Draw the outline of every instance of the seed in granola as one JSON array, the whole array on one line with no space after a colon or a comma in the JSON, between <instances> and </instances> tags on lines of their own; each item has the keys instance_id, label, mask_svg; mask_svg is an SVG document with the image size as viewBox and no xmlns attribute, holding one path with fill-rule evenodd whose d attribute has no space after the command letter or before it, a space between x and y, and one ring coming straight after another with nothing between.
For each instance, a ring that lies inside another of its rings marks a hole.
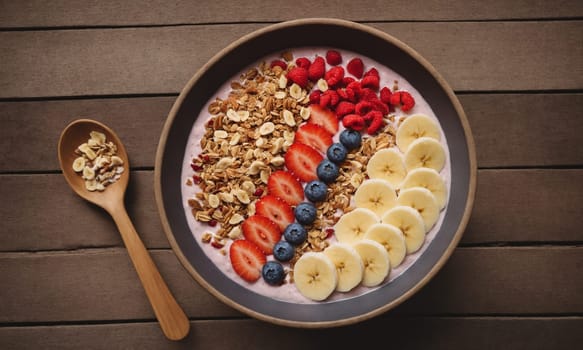
<instances>
[{"instance_id":1,"label":"seed in granola","mask_svg":"<svg viewBox=\"0 0 583 350\"><path fill-rule=\"evenodd\" d=\"M265 163L264 163L261 161L257 160L252 162L247 172L250 175L255 175L259 174L262 169L266 167Z\"/></svg>"},{"instance_id":2,"label":"seed in granola","mask_svg":"<svg viewBox=\"0 0 583 350\"><path fill-rule=\"evenodd\" d=\"M236 213L229 219L228 223L232 225L234 225L238 224L244 220L244 217L241 215L237 213Z\"/></svg>"},{"instance_id":3,"label":"seed in granola","mask_svg":"<svg viewBox=\"0 0 583 350\"><path fill-rule=\"evenodd\" d=\"M215 130L213 134L213 135L216 140L220 139L224 139L228 137L228 133L224 130Z\"/></svg>"},{"instance_id":4,"label":"seed in granola","mask_svg":"<svg viewBox=\"0 0 583 350\"><path fill-rule=\"evenodd\" d=\"M213 194L210 194L208 198L208 202L210 207L212 208L216 208L219 206L220 202L220 201L217 195Z\"/></svg>"},{"instance_id":5,"label":"seed in granola","mask_svg":"<svg viewBox=\"0 0 583 350\"><path fill-rule=\"evenodd\" d=\"M224 157L219 160L215 166L216 169L223 170L229 167L234 163L234 159L230 157Z\"/></svg>"},{"instance_id":6,"label":"seed in granola","mask_svg":"<svg viewBox=\"0 0 583 350\"><path fill-rule=\"evenodd\" d=\"M208 232L204 232L201 237L201 241L204 243L209 243L211 241L212 237L212 233Z\"/></svg>"},{"instance_id":7,"label":"seed in granola","mask_svg":"<svg viewBox=\"0 0 583 350\"><path fill-rule=\"evenodd\" d=\"M240 238L242 235L242 231L240 227L241 226L234 226L229 232L227 236L229 238L234 240Z\"/></svg>"},{"instance_id":8,"label":"seed in granola","mask_svg":"<svg viewBox=\"0 0 583 350\"><path fill-rule=\"evenodd\" d=\"M261 126L259 130L260 135L265 136L270 134L275 130L275 126L273 122L267 122L262 125Z\"/></svg>"},{"instance_id":9,"label":"seed in granola","mask_svg":"<svg viewBox=\"0 0 583 350\"><path fill-rule=\"evenodd\" d=\"M284 121L287 125L292 127L296 125L295 119L293 113L290 111L286 109L284 109L282 113Z\"/></svg>"},{"instance_id":10,"label":"seed in granola","mask_svg":"<svg viewBox=\"0 0 583 350\"><path fill-rule=\"evenodd\" d=\"M271 159L270 164L277 167L283 166L285 162L285 160L283 157L279 156L278 156Z\"/></svg>"},{"instance_id":11,"label":"seed in granola","mask_svg":"<svg viewBox=\"0 0 583 350\"><path fill-rule=\"evenodd\" d=\"M326 80L322 78L318 80L316 84L318 88L321 92L324 92L328 90L328 84Z\"/></svg>"},{"instance_id":12,"label":"seed in granola","mask_svg":"<svg viewBox=\"0 0 583 350\"><path fill-rule=\"evenodd\" d=\"M252 181L246 180L241 184L241 188L249 194L253 194L256 190L256 186L255 185Z\"/></svg>"},{"instance_id":13,"label":"seed in granola","mask_svg":"<svg viewBox=\"0 0 583 350\"><path fill-rule=\"evenodd\" d=\"M251 201L247 192L243 190L238 190L236 191L235 192L235 196L240 202L244 204L247 204Z\"/></svg>"},{"instance_id":14,"label":"seed in granola","mask_svg":"<svg viewBox=\"0 0 583 350\"><path fill-rule=\"evenodd\" d=\"M294 83L290 86L290 88L289 92L291 97L297 100L301 99L303 90L298 84Z\"/></svg>"}]
</instances>

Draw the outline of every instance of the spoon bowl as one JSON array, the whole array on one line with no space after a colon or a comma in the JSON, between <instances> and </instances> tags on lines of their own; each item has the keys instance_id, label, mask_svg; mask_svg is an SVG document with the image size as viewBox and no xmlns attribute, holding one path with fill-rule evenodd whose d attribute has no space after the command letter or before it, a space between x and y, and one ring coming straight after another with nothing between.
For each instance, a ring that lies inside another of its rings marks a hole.
<instances>
[{"instance_id":1,"label":"spoon bowl","mask_svg":"<svg viewBox=\"0 0 583 350\"><path fill-rule=\"evenodd\" d=\"M81 197L103 208L108 212L123 200L129 181L129 171L130 167L128 155L121 141L115 132L105 125L97 121L86 119L80 119L73 122L67 126L61 135L59 142L58 155L62 171L65 178L73 190ZM106 141L112 141L117 147L117 154L123 161L124 170L121 174L121 176L115 183L111 184L103 191L90 191L86 189L85 182L81 176L73 170L72 166L74 161L78 156L75 152L78 146L86 142L91 131L97 131L106 135Z\"/></svg>"},{"instance_id":2,"label":"spoon bowl","mask_svg":"<svg viewBox=\"0 0 583 350\"><path fill-rule=\"evenodd\" d=\"M178 304L160 274L150 255L138 235L127 213L124 202L124 197L129 181L130 167L127 153L121 141L114 131L102 123L87 119L79 119L68 125L61 134L58 147L58 157L63 174L72 189L81 197L105 209L113 218L119 230L130 257L165 336L172 340L179 340L185 337L189 331L189 321L184 312ZM73 168L73 162L78 156L75 152L78 146L87 142L91 131L97 131L106 135L106 142L112 141L117 147L117 156L123 160L124 170L117 181L109 185L102 191L89 191L85 186L85 180Z\"/></svg>"}]
</instances>

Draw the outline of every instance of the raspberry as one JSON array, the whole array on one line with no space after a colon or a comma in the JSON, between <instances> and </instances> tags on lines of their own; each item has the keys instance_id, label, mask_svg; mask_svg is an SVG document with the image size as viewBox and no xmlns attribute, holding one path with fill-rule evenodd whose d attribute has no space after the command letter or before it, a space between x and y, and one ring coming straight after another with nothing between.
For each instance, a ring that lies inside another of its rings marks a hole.
<instances>
[{"instance_id":1,"label":"raspberry","mask_svg":"<svg viewBox=\"0 0 583 350\"><path fill-rule=\"evenodd\" d=\"M328 64L335 66L341 63L342 62L342 58L340 53L338 51L334 50L328 50L326 54L326 60Z\"/></svg>"},{"instance_id":2,"label":"raspberry","mask_svg":"<svg viewBox=\"0 0 583 350\"><path fill-rule=\"evenodd\" d=\"M348 100L348 96L347 92L345 88L338 88L336 91L339 96L341 100Z\"/></svg>"},{"instance_id":3,"label":"raspberry","mask_svg":"<svg viewBox=\"0 0 583 350\"><path fill-rule=\"evenodd\" d=\"M362 88L359 95L360 99L363 100L369 101L378 99L376 92L369 88Z\"/></svg>"},{"instance_id":4,"label":"raspberry","mask_svg":"<svg viewBox=\"0 0 583 350\"><path fill-rule=\"evenodd\" d=\"M365 126L365 122L363 117L359 115L355 114L350 114L345 116L342 120L344 127L352 129L358 131L362 130Z\"/></svg>"},{"instance_id":5,"label":"raspberry","mask_svg":"<svg viewBox=\"0 0 583 350\"><path fill-rule=\"evenodd\" d=\"M367 129L367 133L372 135L379 131L380 129L384 124L383 118L380 112L374 111L370 113L372 113L376 112L370 124Z\"/></svg>"},{"instance_id":6,"label":"raspberry","mask_svg":"<svg viewBox=\"0 0 583 350\"><path fill-rule=\"evenodd\" d=\"M296 64L297 66L305 69L309 69L311 63L309 59L305 57L301 57L296 59Z\"/></svg>"},{"instance_id":7,"label":"raspberry","mask_svg":"<svg viewBox=\"0 0 583 350\"><path fill-rule=\"evenodd\" d=\"M390 101L389 101L392 106L396 106L400 105L401 101L401 93L400 91L396 91L395 93L394 91L390 98Z\"/></svg>"},{"instance_id":8,"label":"raspberry","mask_svg":"<svg viewBox=\"0 0 583 350\"><path fill-rule=\"evenodd\" d=\"M362 88L363 87L370 88L374 90L378 90L379 88L379 77L374 75L368 75L370 76L365 76L361 81Z\"/></svg>"},{"instance_id":9,"label":"raspberry","mask_svg":"<svg viewBox=\"0 0 583 350\"><path fill-rule=\"evenodd\" d=\"M347 67L347 71L354 76L359 79L362 77L364 69L364 65L362 60L359 58L354 58L348 62Z\"/></svg>"},{"instance_id":10,"label":"raspberry","mask_svg":"<svg viewBox=\"0 0 583 350\"><path fill-rule=\"evenodd\" d=\"M321 96L321 91L319 90L314 90L314 91L310 93L309 97L310 103L315 104L319 104L319 103Z\"/></svg>"},{"instance_id":11,"label":"raspberry","mask_svg":"<svg viewBox=\"0 0 583 350\"><path fill-rule=\"evenodd\" d=\"M326 91L325 90L324 95L329 95L330 97L330 106L332 107L336 106L339 102L340 101L340 97L336 91L330 89Z\"/></svg>"},{"instance_id":12,"label":"raspberry","mask_svg":"<svg viewBox=\"0 0 583 350\"><path fill-rule=\"evenodd\" d=\"M331 96L329 94L323 93L325 94L322 94L319 100L319 105L324 108L328 107L330 104L331 100Z\"/></svg>"},{"instance_id":13,"label":"raspberry","mask_svg":"<svg viewBox=\"0 0 583 350\"><path fill-rule=\"evenodd\" d=\"M371 76L375 76L380 79L380 77L379 73L377 69L373 67L373 68L364 73L363 79L365 77Z\"/></svg>"},{"instance_id":14,"label":"raspberry","mask_svg":"<svg viewBox=\"0 0 583 350\"><path fill-rule=\"evenodd\" d=\"M344 116L349 114L354 113L355 107L356 106L352 103L347 101L341 101L337 106L335 111L338 118L342 118Z\"/></svg>"},{"instance_id":15,"label":"raspberry","mask_svg":"<svg viewBox=\"0 0 583 350\"><path fill-rule=\"evenodd\" d=\"M351 77L347 76L345 76L342 80L342 82L341 82L343 86L346 86L355 81L355 79Z\"/></svg>"},{"instance_id":16,"label":"raspberry","mask_svg":"<svg viewBox=\"0 0 583 350\"><path fill-rule=\"evenodd\" d=\"M351 102L356 103L358 99L358 94L352 89L346 88L345 91L347 96L347 100Z\"/></svg>"},{"instance_id":17,"label":"raspberry","mask_svg":"<svg viewBox=\"0 0 583 350\"><path fill-rule=\"evenodd\" d=\"M414 99L410 93L402 90L401 94L401 98L400 98L402 106L401 105L401 110L406 112L410 110L414 107L415 103Z\"/></svg>"},{"instance_id":18,"label":"raspberry","mask_svg":"<svg viewBox=\"0 0 583 350\"><path fill-rule=\"evenodd\" d=\"M364 100L362 100L356 104L355 107L355 113L359 115L363 116L370 112L373 108L374 107L372 103L368 101Z\"/></svg>"},{"instance_id":19,"label":"raspberry","mask_svg":"<svg viewBox=\"0 0 583 350\"><path fill-rule=\"evenodd\" d=\"M315 82L324 76L325 72L325 62L323 58L318 56L317 56L312 63L308 69L308 75L310 80L314 82Z\"/></svg>"},{"instance_id":20,"label":"raspberry","mask_svg":"<svg viewBox=\"0 0 583 350\"><path fill-rule=\"evenodd\" d=\"M385 115L389 114L390 110L388 106L385 103L378 99L374 99L369 101L373 104L373 109L380 112L384 115Z\"/></svg>"},{"instance_id":21,"label":"raspberry","mask_svg":"<svg viewBox=\"0 0 583 350\"><path fill-rule=\"evenodd\" d=\"M382 119L382 113L376 110L371 110L371 111L364 115L363 118L364 119L366 123L371 123L374 119L379 117Z\"/></svg>"},{"instance_id":22,"label":"raspberry","mask_svg":"<svg viewBox=\"0 0 583 350\"><path fill-rule=\"evenodd\" d=\"M304 68L298 67L293 67L287 74L287 79L298 85L303 88L306 88L308 83L308 72L309 71Z\"/></svg>"},{"instance_id":23,"label":"raspberry","mask_svg":"<svg viewBox=\"0 0 583 350\"><path fill-rule=\"evenodd\" d=\"M284 71L287 67L287 63L281 60L273 60L270 65L271 68L275 68L273 67L278 66L281 67Z\"/></svg>"},{"instance_id":24,"label":"raspberry","mask_svg":"<svg viewBox=\"0 0 583 350\"><path fill-rule=\"evenodd\" d=\"M360 93L362 89L361 83L359 81L355 81L353 82L348 84L346 88L347 90L350 89L351 89L356 97L357 99L360 95Z\"/></svg>"},{"instance_id":25,"label":"raspberry","mask_svg":"<svg viewBox=\"0 0 583 350\"><path fill-rule=\"evenodd\" d=\"M383 87L380 91L380 100L385 103L388 104L390 103L390 99L392 94L391 90L387 87Z\"/></svg>"},{"instance_id":26,"label":"raspberry","mask_svg":"<svg viewBox=\"0 0 583 350\"><path fill-rule=\"evenodd\" d=\"M329 87L332 87L336 85L340 82L341 82L344 76L344 69L340 66L337 66L333 67L325 73L324 77Z\"/></svg>"}]
</instances>

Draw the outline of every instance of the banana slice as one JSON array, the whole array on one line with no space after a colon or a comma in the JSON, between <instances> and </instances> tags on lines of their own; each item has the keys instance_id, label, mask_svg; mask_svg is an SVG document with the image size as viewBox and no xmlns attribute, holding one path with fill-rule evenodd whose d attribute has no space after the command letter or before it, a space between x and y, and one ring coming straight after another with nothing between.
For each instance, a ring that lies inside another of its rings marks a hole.
<instances>
[{"instance_id":1,"label":"banana slice","mask_svg":"<svg viewBox=\"0 0 583 350\"><path fill-rule=\"evenodd\" d=\"M408 117L402 121L397 130L396 135L396 143L400 150L405 153L412 142L421 137L429 137L440 141L440 133L438 124L428 116L419 114Z\"/></svg>"},{"instance_id":2,"label":"banana slice","mask_svg":"<svg viewBox=\"0 0 583 350\"><path fill-rule=\"evenodd\" d=\"M423 187L429 190L434 195L440 210L445 207L447 200L447 187L443 178L439 174L438 172L433 169L427 168L418 168L409 172L406 177L401 186L401 189L407 189L413 187Z\"/></svg>"},{"instance_id":3,"label":"banana slice","mask_svg":"<svg viewBox=\"0 0 583 350\"><path fill-rule=\"evenodd\" d=\"M386 250L389 255L389 257L391 268L395 268L401 264L407 254L405 239L402 232L395 226L388 224L376 224L371 226L362 239L369 239L380 243Z\"/></svg>"},{"instance_id":4,"label":"banana slice","mask_svg":"<svg viewBox=\"0 0 583 350\"><path fill-rule=\"evenodd\" d=\"M405 165L407 170L409 171L416 168L425 167L434 169L439 172L445 166L445 151L439 141L428 137L421 137L412 142L409 146L404 156Z\"/></svg>"},{"instance_id":5,"label":"banana slice","mask_svg":"<svg viewBox=\"0 0 583 350\"><path fill-rule=\"evenodd\" d=\"M363 272L364 268L360 256L352 246L342 243L334 243L324 250L324 254L330 259L335 266L338 278L338 282L336 288L337 291L342 292L347 292L351 290L359 284L363 277Z\"/></svg>"},{"instance_id":6,"label":"banana slice","mask_svg":"<svg viewBox=\"0 0 583 350\"><path fill-rule=\"evenodd\" d=\"M86 164L86 161L84 157L79 157L74 160L72 167L75 172L82 172Z\"/></svg>"},{"instance_id":7,"label":"banana slice","mask_svg":"<svg viewBox=\"0 0 583 350\"><path fill-rule=\"evenodd\" d=\"M416 252L423 245L425 238L425 227L421 215L413 208L406 206L396 206L387 212L382 218L382 222L388 224L395 226L400 229L404 236L406 245L407 255Z\"/></svg>"},{"instance_id":8,"label":"banana slice","mask_svg":"<svg viewBox=\"0 0 583 350\"><path fill-rule=\"evenodd\" d=\"M355 204L357 208L366 208L374 212L377 216L381 217L384 213L395 205L397 197L396 192L392 185L388 181L379 179L370 179L363 182L358 188L354 196Z\"/></svg>"},{"instance_id":9,"label":"banana slice","mask_svg":"<svg viewBox=\"0 0 583 350\"><path fill-rule=\"evenodd\" d=\"M393 187L398 188L402 181L405 177L407 172L404 163L402 154L395 148L388 148L386 149L382 149L376 152L370 159L367 165L367 173L371 179L382 179L388 181Z\"/></svg>"},{"instance_id":10,"label":"banana slice","mask_svg":"<svg viewBox=\"0 0 583 350\"><path fill-rule=\"evenodd\" d=\"M342 215L334 227L335 236L339 242L343 243L352 244L362 239L363 236L370 226L379 222L379 218L375 213L368 209L364 208L357 208L346 214Z\"/></svg>"},{"instance_id":11,"label":"banana slice","mask_svg":"<svg viewBox=\"0 0 583 350\"><path fill-rule=\"evenodd\" d=\"M306 297L313 300L320 301L326 299L336 288L338 280L335 264L322 252L307 252L300 257L294 266L294 272L293 276L295 285L299 292Z\"/></svg>"},{"instance_id":12,"label":"banana slice","mask_svg":"<svg viewBox=\"0 0 583 350\"><path fill-rule=\"evenodd\" d=\"M354 244L354 248L361 257L364 268L364 272L362 282L363 286L371 287L376 286L383 282L390 272L391 267L389 257L389 255L384 247L379 243L375 241L367 239L364 239Z\"/></svg>"},{"instance_id":13,"label":"banana slice","mask_svg":"<svg viewBox=\"0 0 583 350\"><path fill-rule=\"evenodd\" d=\"M419 212L424 221L426 232L431 229L438 219L440 210L434 195L428 189L421 187L412 187L401 191L397 199L397 204L411 207Z\"/></svg>"}]
</instances>

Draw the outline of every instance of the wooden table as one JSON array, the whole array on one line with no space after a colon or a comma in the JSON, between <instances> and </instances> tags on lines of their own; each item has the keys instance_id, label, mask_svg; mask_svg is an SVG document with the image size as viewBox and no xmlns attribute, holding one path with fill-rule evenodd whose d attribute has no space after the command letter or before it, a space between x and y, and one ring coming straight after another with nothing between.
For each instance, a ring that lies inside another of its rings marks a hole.
<instances>
[{"instance_id":1,"label":"wooden table","mask_svg":"<svg viewBox=\"0 0 583 350\"><path fill-rule=\"evenodd\" d=\"M429 1L373 2L366 6L352 0L338 6L322 1L198 1L90 1L65 0L53 1L0 1L0 218L0 349L147 348L244 349L259 348L292 349L351 348L370 342L384 346L435 348L569 349L583 342L583 2L576 0L554 1ZM466 234L448 263L426 287L398 308L364 323L338 329L309 330L280 327L251 319L221 303L198 285L178 262L163 232L154 199L153 176L155 150L166 115L183 85L214 53L244 34L282 20L315 16L344 18L368 24L402 39L429 60L454 88L467 114L475 139L479 169L476 202ZM168 342L161 332L112 220L105 212L75 196L59 171L56 148L59 134L71 120L81 117L95 118L111 126L124 141L132 162L131 182L127 199L129 214L176 297L191 319L191 334L181 342Z\"/></svg>"}]
</instances>

